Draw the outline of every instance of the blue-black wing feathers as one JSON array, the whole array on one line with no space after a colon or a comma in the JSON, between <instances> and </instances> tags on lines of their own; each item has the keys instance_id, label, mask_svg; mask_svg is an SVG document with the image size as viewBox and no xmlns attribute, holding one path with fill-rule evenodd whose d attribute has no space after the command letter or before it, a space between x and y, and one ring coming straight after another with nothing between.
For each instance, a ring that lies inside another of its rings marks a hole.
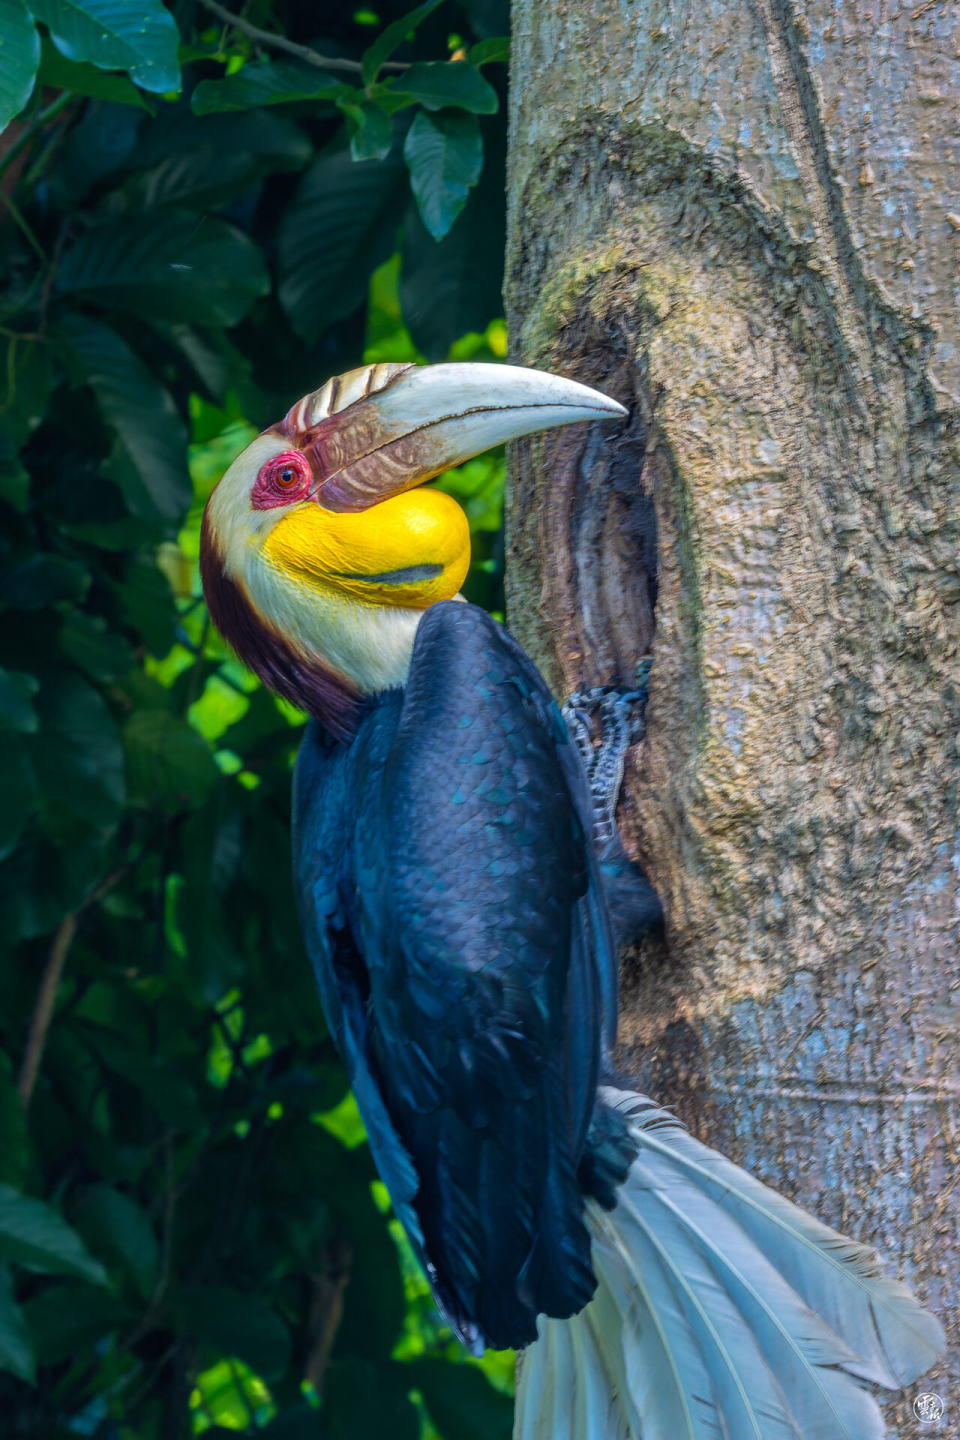
<instances>
[{"instance_id":1,"label":"blue-black wing feathers","mask_svg":"<svg viewBox=\"0 0 960 1440\"><path fill-rule=\"evenodd\" d=\"M615 956L589 840L588 802L577 755L545 684L523 652L489 616L472 606L450 602L430 608L420 624L407 687L370 703L351 743L334 743L312 727L297 764L295 821L297 884L307 939L332 1030L344 1054L379 1167L449 1318L469 1344L522 1345L534 1338L536 1314L570 1315L583 1306L595 1287L581 1203L603 1032L610 1036L616 1009Z\"/></svg>"}]
</instances>

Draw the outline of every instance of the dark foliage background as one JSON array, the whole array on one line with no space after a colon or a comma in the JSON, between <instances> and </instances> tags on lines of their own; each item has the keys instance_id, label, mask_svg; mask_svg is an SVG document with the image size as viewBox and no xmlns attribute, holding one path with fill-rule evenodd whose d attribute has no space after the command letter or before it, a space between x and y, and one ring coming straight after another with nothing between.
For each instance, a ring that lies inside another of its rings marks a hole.
<instances>
[{"instance_id":1,"label":"dark foliage background","mask_svg":"<svg viewBox=\"0 0 960 1440\"><path fill-rule=\"evenodd\" d=\"M208 628L195 572L199 516L212 484L249 437L330 375L372 359L502 357L501 305L506 0L361 8L294 0L251 0L234 22L215 0L0 0L0 513L0 929L5 941L0 1029L0 1429L5 1436L171 1437L220 1429L285 1437L497 1440L510 1434L510 1356L469 1362L440 1323L391 1213L320 1014L295 922L288 871L288 788L302 718L257 688ZM470 596L498 609L501 459L488 457L442 479L466 504L476 535Z\"/></svg>"}]
</instances>

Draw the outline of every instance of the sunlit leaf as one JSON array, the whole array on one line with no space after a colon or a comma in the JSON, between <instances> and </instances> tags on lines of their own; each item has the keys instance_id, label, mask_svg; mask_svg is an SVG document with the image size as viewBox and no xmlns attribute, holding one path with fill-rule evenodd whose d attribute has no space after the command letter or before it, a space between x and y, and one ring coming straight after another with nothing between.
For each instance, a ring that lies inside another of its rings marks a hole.
<instances>
[{"instance_id":1,"label":"sunlit leaf","mask_svg":"<svg viewBox=\"0 0 960 1440\"><path fill-rule=\"evenodd\" d=\"M34 17L46 25L57 48L70 60L90 63L102 70L126 70L138 85L151 92L162 93L179 89L180 75L177 55L178 31L172 15L159 0L29 0Z\"/></svg>"},{"instance_id":2,"label":"sunlit leaf","mask_svg":"<svg viewBox=\"0 0 960 1440\"><path fill-rule=\"evenodd\" d=\"M44 40L37 83L87 97L135 106L153 114L153 106L126 76L108 73L91 64L69 60L48 40Z\"/></svg>"},{"instance_id":3,"label":"sunlit leaf","mask_svg":"<svg viewBox=\"0 0 960 1440\"><path fill-rule=\"evenodd\" d=\"M40 38L33 20L24 0L0 0L0 130L4 129L11 119L21 111L28 101L33 90L41 53Z\"/></svg>"}]
</instances>

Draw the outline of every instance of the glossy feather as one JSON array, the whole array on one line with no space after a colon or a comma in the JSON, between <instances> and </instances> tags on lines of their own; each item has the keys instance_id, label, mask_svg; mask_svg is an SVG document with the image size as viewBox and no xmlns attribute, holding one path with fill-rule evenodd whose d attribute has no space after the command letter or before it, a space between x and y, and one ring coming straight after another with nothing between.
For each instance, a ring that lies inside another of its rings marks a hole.
<instances>
[{"instance_id":1,"label":"glossy feather","mask_svg":"<svg viewBox=\"0 0 960 1440\"><path fill-rule=\"evenodd\" d=\"M519 647L483 612L459 602L433 606L421 621L406 685L367 704L351 742L337 744L313 727L300 750L295 787L295 864L302 920L331 1026L347 1061L378 1164L422 1260L429 1263L437 1299L467 1344L528 1344L539 1312L567 1316L582 1307L594 1289L580 1175L594 1109L602 1033L611 1031L615 1004L615 958L588 836L589 814L578 759L548 690Z\"/></svg>"}]
</instances>

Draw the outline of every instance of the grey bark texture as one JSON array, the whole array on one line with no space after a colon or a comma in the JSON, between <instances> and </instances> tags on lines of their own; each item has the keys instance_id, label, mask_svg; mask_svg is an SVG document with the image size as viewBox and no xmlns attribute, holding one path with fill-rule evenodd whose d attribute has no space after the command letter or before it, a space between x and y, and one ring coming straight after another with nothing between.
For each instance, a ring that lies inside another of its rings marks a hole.
<instances>
[{"instance_id":1,"label":"grey bark texture","mask_svg":"<svg viewBox=\"0 0 960 1440\"><path fill-rule=\"evenodd\" d=\"M805 0L514 0L507 301L515 358L598 385L631 408L620 432L565 430L519 446L513 458L508 527L508 621L562 696L580 684L632 683L639 662L652 655L647 736L631 755L619 820L666 905L666 942L623 957L620 1059L704 1138L841 1230L871 1242L953 1328L951 1360L888 1408L891 1428L914 1435L913 1397L933 1389L947 1406L941 1434L960 1434L960 1233L960 1014L958 790L960 738L960 102L960 9L941 0Z\"/></svg>"}]
</instances>

